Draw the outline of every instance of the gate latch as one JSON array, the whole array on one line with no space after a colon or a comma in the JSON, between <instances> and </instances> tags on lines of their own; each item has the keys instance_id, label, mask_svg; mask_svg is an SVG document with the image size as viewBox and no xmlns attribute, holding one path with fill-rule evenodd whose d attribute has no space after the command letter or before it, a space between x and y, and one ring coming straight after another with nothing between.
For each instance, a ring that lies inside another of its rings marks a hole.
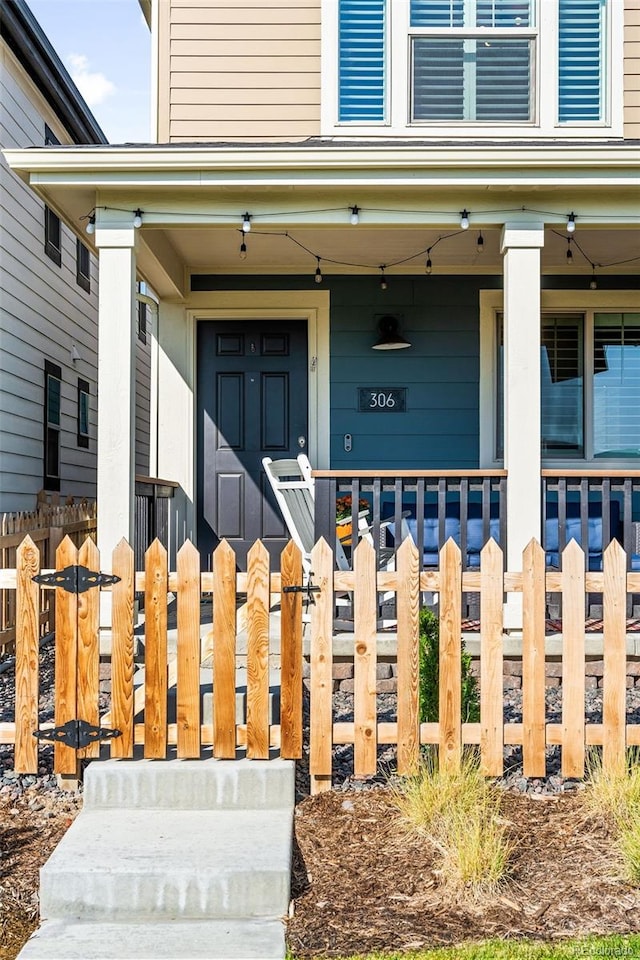
<instances>
[{"instance_id":1,"label":"gate latch","mask_svg":"<svg viewBox=\"0 0 640 960\"><path fill-rule=\"evenodd\" d=\"M42 585L62 588L68 592L79 594L85 592L89 589L103 585L109 585L119 582L121 578L117 576L93 571L83 565L70 565L62 570L34 576L33 580L37 583Z\"/></svg>"},{"instance_id":2,"label":"gate latch","mask_svg":"<svg viewBox=\"0 0 640 960\"><path fill-rule=\"evenodd\" d=\"M315 604L315 599L313 594L321 592L321 587L312 583L313 572L310 572L308 581L306 585L293 585L283 587L283 593L301 593L305 594L305 603Z\"/></svg>"},{"instance_id":3,"label":"gate latch","mask_svg":"<svg viewBox=\"0 0 640 960\"><path fill-rule=\"evenodd\" d=\"M116 729L103 728L90 724L83 720L71 720L60 726L35 732L33 736L39 739L63 744L77 750L104 739L111 739L121 736L122 732Z\"/></svg>"}]
</instances>

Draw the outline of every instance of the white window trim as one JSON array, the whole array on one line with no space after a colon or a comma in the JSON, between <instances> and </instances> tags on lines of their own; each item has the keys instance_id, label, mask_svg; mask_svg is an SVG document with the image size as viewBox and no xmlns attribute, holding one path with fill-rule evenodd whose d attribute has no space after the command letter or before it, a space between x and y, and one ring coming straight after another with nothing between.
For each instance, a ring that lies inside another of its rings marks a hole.
<instances>
[{"instance_id":1,"label":"white window trim","mask_svg":"<svg viewBox=\"0 0 640 960\"><path fill-rule=\"evenodd\" d=\"M618 0L609 0L603 42L605 87L603 95L604 120L588 125L557 123L558 99L558 66L557 57L558 35L558 0L536 0L538 39L534 42L536 82L533 107L533 119L525 124L507 123L499 125L454 123L438 126L427 122L409 123L410 100L409 91L409 0L388 0L388 38L391 66L387 65L389 81L386 102L387 120L374 123L338 122L338 0L321 0L322 80L321 135L327 137L396 137L422 139L428 138L460 140L531 138L593 139L623 136L623 111L624 69L623 64L624 4Z\"/></svg>"},{"instance_id":2,"label":"white window trim","mask_svg":"<svg viewBox=\"0 0 640 960\"><path fill-rule=\"evenodd\" d=\"M503 292L494 290L482 290L480 294L480 375L479 398L479 437L480 467L486 469L501 467L504 461L496 459L497 367L496 320L497 314L503 311ZM593 312L638 312L637 291L543 290L541 294L541 313L566 312L585 313L590 324L589 314ZM611 459L597 459L575 458L565 459L542 459L542 467L553 469L577 469L581 467L600 470L637 468L640 462L629 458ZM592 454L592 413L589 406L591 395L591 384L587 383L589 368L589 364L585 368L585 431L585 449Z\"/></svg>"}]
</instances>

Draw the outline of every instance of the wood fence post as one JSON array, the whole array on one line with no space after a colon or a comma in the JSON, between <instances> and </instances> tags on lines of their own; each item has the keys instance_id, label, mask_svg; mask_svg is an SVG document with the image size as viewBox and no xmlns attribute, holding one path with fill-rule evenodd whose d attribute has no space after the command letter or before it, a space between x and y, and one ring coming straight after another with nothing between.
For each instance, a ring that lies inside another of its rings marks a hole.
<instances>
[{"instance_id":1,"label":"wood fence post","mask_svg":"<svg viewBox=\"0 0 640 960\"><path fill-rule=\"evenodd\" d=\"M213 620L213 751L215 758L233 759L236 755L235 665L236 645L236 564L234 551L226 540L222 540L213 555L213 608L215 612Z\"/></svg>"},{"instance_id":2,"label":"wood fence post","mask_svg":"<svg viewBox=\"0 0 640 960\"><path fill-rule=\"evenodd\" d=\"M626 613L627 587L626 554L618 541L612 540L604 553L603 635L604 651L603 690L603 769L611 773L624 773L626 756Z\"/></svg>"},{"instance_id":3,"label":"wood fence post","mask_svg":"<svg viewBox=\"0 0 640 960\"><path fill-rule=\"evenodd\" d=\"M191 541L186 541L180 549L177 556L178 587L177 592L177 674L176 697L177 748L177 758L199 758L201 746L200 687L200 556Z\"/></svg>"},{"instance_id":4,"label":"wood fence post","mask_svg":"<svg viewBox=\"0 0 640 960\"><path fill-rule=\"evenodd\" d=\"M375 775L377 762L376 663L377 584L375 551L371 543L363 539L353 551L354 581L355 585L354 594L354 777L359 778Z\"/></svg>"},{"instance_id":5,"label":"wood fence post","mask_svg":"<svg viewBox=\"0 0 640 960\"><path fill-rule=\"evenodd\" d=\"M440 551L439 559L441 579L440 602L439 729L439 764L441 769L458 770L461 764L462 750L461 723L461 619L462 585L461 550L450 537Z\"/></svg>"},{"instance_id":6,"label":"wood fence post","mask_svg":"<svg viewBox=\"0 0 640 960\"><path fill-rule=\"evenodd\" d=\"M303 686L302 677L302 592L284 592L287 586L300 586L303 581L301 551L291 539L281 554L281 753L282 757L288 759L298 759L302 757L303 742L302 715L303 702L302 695Z\"/></svg>"},{"instance_id":7,"label":"wood fence post","mask_svg":"<svg viewBox=\"0 0 640 960\"><path fill-rule=\"evenodd\" d=\"M398 587L396 599L397 617L397 713L398 729L397 740L398 773L403 776L415 772L418 764L420 751L419 706L419 626L420 578L418 549L408 536L400 546L396 556L398 579Z\"/></svg>"},{"instance_id":8,"label":"wood fence post","mask_svg":"<svg viewBox=\"0 0 640 960\"><path fill-rule=\"evenodd\" d=\"M165 759L167 747L167 706L168 684L167 641L167 598L168 586L167 551L157 538L152 542L145 555L145 690L144 723L145 730L144 757L151 759Z\"/></svg>"},{"instance_id":9,"label":"wood fence post","mask_svg":"<svg viewBox=\"0 0 640 960\"><path fill-rule=\"evenodd\" d=\"M16 556L17 577L16 584L16 647L15 670L15 747L14 769L17 773L36 774L38 770L37 740L33 735L38 729L39 671L39 586L32 580L40 571L40 555L31 538L27 536L17 549Z\"/></svg>"},{"instance_id":10,"label":"wood fence post","mask_svg":"<svg viewBox=\"0 0 640 960\"><path fill-rule=\"evenodd\" d=\"M585 563L584 552L573 539L564 550L562 556L563 661L562 666L562 777L580 778L584 777L585 747L585 635L584 629L585 603Z\"/></svg>"},{"instance_id":11,"label":"wood fence post","mask_svg":"<svg viewBox=\"0 0 640 960\"><path fill-rule=\"evenodd\" d=\"M523 772L525 777L544 777L546 772L546 742L545 719L546 715L545 658L545 554L539 543L533 538L523 552L523 590L522 691L523 707L522 711L523 727Z\"/></svg>"},{"instance_id":12,"label":"wood fence post","mask_svg":"<svg viewBox=\"0 0 640 960\"><path fill-rule=\"evenodd\" d=\"M312 795L331 790L333 730L332 697L333 628L334 606L333 571L334 565L333 552L323 538L315 544L311 554L311 567L314 584L320 586L320 592L315 594L316 602L311 608L310 669L310 752L309 756L310 790Z\"/></svg>"},{"instance_id":13,"label":"wood fence post","mask_svg":"<svg viewBox=\"0 0 640 960\"><path fill-rule=\"evenodd\" d=\"M481 655L480 659L481 769L486 776L502 776L504 759L503 672L503 553L495 541L491 538L482 550L480 559L481 579L480 617L481 621Z\"/></svg>"},{"instance_id":14,"label":"wood fence post","mask_svg":"<svg viewBox=\"0 0 640 960\"><path fill-rule=\"evenodd\" d=\"M248 643L247 650L247 756L252 759L269 759L269 612L270 590L269 555L261 541L256 541L249 551L247 558Z\"/></svg>"}]
</instances>

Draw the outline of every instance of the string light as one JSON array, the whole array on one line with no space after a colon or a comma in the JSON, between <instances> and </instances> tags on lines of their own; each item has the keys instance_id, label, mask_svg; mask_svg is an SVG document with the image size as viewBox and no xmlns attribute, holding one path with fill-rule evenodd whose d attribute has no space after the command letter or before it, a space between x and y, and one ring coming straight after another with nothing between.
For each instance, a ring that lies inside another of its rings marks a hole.
<instances>
[{"instance_id":1,"label":"string light","mask_svg":"<svg viewBox=\"0 0 640 960\"><path fill-rule=\"evenodd\" d=\"M566 228L568 233L574 233L576 226L575 220L576 222L576 216L572 211L568 216L568 220Z\"/></svg>"},{"instance_id":2,"label":"string light","mask_svg":"<svg viewBox=\"0 0 640 960\"><path fill-rule=\"evenodd\" d=\"M317 267L315 273L315 283L320 285L323 281L323 277L320 264L321 258L317 255Z\"/></svg>"},{"instance_id":3,"label":"string light","mask_svg":"<svg viewBox=\"0 0 640 960\"><path fill-rule=\"evenodd\" d=\"M94 213L88 216L88 221L86 227L86 233L90 235L95 232L95 227L96 217Z\"/></svg>"},{"instance_id":4,"label":"string light","mask_svg":"<svg viewBox=\"0 0 640 960\"><path fill-rule=\"evenodd\" d=\"M469 213L465 208L460 214L460 228L463 230L467 230L469 227Z\"/></svg>"},{"instance_id":5,"label":"string light","mask_svg":"<svg viewBox=\"0 0 640 960\"><path fill-rule=\"evenodd\" d=\"M595 265L592 265L592 277L589 285L591 290L596 290L597 288L597 283L595 269Z\"/></svg>"},{"instance_id":6,"label":"string light","mask_svg":"<svg viewBox=\"0 0 640 960\"><path fill-rule=\"evenodd\" d=\"M566 260L569 264L573 262L573 255L571 245L572 238L568 236L567 241L567 245Z\"/></svg>"},{"instance_id":7,"label":"string light","mask_svg":"<svg viewBox=\"0 0 640 960\"><path fill-rule=\"evenodd\" d=\"M134 211L134 215L133 224L134 228L139 229L142 225L142 220L143 212L139 207Z\"/></svg>"},{"instance_id":8,"label":"string light","mask_svg":"<svg viewBox=\"0 0 640 960\"><path fill-rule=\"evenodd\" d=\"M243 232L248 233L251 229L251 217L249 213L245 212L243 219L242 228Z\"/></svg>"},{"instance_id":9,"label":"string light","mask_svg":"<svg viewBox=\"0 0 640 960\"><path fill-rule=\"evenodd\" d=\"M386 269L385 265L381 265L379 268L381 272L380 285L380 290L387 290L388 286L387 280L385 274L385 269Z\"/></svg>"},{"instance_id":10,"label":"string light","mask_svg":"<svg viewBox=\"0 0 640 960\"><path fill-rule=\"evenodd\" d=\"M243 235L243 238L240 247L240 251L239 255L241 260L245 260L247 256L247 246Z\"/></svg>"},{"instance_id":11,"label":"string light","mask_svg":"<svg viewBox=\"0 0 640 960\"><path fill-rule=\"evenodd\" d=\"M351 214L350 219L350 223L355 226L359 223L359 212L360 212L359 208L357 205L350 207Z\"/></svg>"},{"instance_id":12,"label":"string light","mask_svg":"<svg viewBox=\"0 0 640 960\"><path fill-rule=\"evenodd\" d=\"M429 248L427 252L427 258L425 267L425 271L427 275L431 275L432 271L432 261L430 256L431 248Z\"/></svg>"},{"instance_id":13,"label":"string light","mask_svg":"<svg viewBox=\"0 0 640 960\"><path fill-rule=\"evenodd\" d=\"M479 232L476 245L477 253L480 254L484 251L484 240L481 232Z\"/></svg>"}]
</instances>

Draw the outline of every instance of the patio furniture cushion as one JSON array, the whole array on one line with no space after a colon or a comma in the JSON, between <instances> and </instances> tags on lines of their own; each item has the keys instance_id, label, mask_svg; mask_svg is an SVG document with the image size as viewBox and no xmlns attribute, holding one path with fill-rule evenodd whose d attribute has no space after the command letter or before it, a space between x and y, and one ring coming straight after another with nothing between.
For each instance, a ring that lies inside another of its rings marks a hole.
<instances>
[{"instance_id":1,"label":"patio furniture cushion","mask_svg":"<svg viewBox=\"0 0 640 960\"><path fill-rule=\"evenodd\" d=\"M603 539L602 504L596 502L589 504L588 510L587 533L588 569L594 571L602 570ZM545 522L544 541L547 566L559 567L560 552L559 537L559 521L557 513L557 504L550 504ZM566 508L566 545L573 539L584 549L582 541L582 523L580 515L580 506L578 502L568 502ZM610 502L610 539L619 539L621 535L620 506L616 500Z\"/></svg>"}]
</instances>

